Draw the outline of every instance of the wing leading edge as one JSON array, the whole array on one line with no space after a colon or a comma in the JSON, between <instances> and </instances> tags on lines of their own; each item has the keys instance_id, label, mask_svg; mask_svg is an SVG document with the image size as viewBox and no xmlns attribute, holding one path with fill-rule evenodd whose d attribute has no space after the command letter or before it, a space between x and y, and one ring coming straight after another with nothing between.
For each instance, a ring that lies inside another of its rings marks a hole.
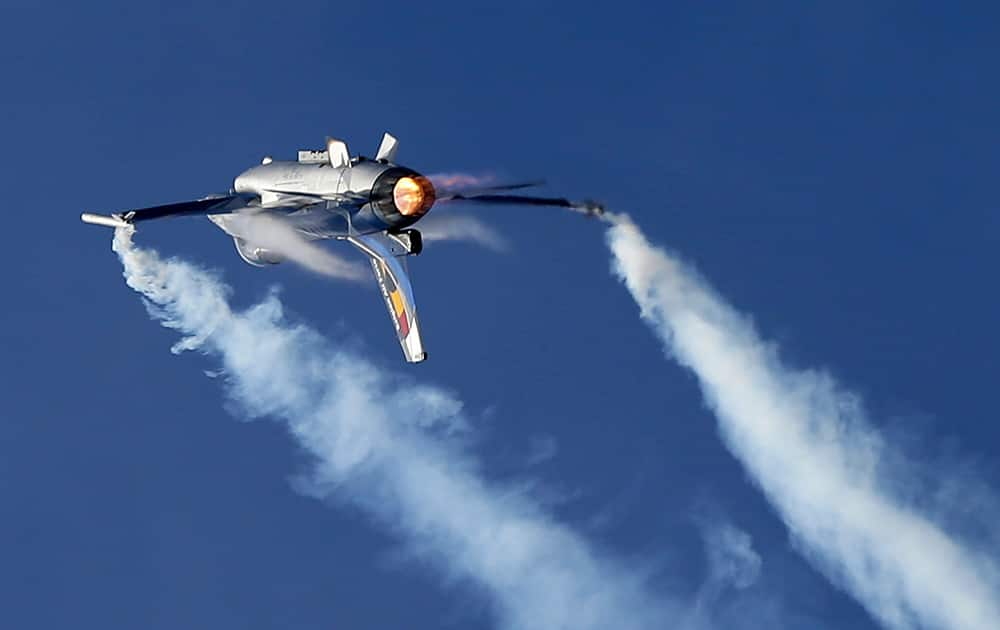
<instances>
[{"instance_id":1,"label":"wing leading edge","mask_svg":"<svg viewBox=\"0 0 1000 630\"><path fill-rule=\"evenodd\" d=\"M412 287L406 269L403 257L397 255L398 245L385 234L352 235L346 239L368 256L406 360L411 363L423 362L427 357L421 338Z\"/></svg>"},{"instance_id":2,"label":"wing leading edge","mask_svg":"<svg viewBox=\"0 0 1000 630\"><path fill-rule=\"evenodd\" d=\"M84 222L113 227L117 227L142 221L157 219L174 216L202 215L227 213L246 207L258 198L254 195L237 193L225 195L215 195L192 201L186 201L145 208L124 211L107 216L85 213L80 217Z\"/></svg>"}]
</instances>

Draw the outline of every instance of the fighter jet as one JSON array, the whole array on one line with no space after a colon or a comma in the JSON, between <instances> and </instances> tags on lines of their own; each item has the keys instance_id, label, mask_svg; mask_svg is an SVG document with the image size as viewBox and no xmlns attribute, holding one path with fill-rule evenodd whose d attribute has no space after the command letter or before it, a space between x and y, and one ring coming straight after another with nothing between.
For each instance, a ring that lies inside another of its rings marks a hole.
<instances>
[{"instance_id":1,"label":"fighter jet","mask_svg":"<svg viewBox=\"0 0 1000 630\"><path fill-rule=\"evenodd\" d=\"M423 362L427 357L421 336L412 286L407 272L406 257L422 252L421 233L413 227L437 202L453 200L484 204L559 206L589 216L601 216L604 207L592 201L575 202L562 198L536 197L508 193L535 184L519 184L475 188L449 187L437 191L429 178L396 162L398 140L386 132L374 158L351 156L346 142L328 137L325 150L299 150L296 161L279 161L266 156L259 165L238 174L229 193L210 195L200 199L131 210L105 215L82 213L83 222L117 228L159 218L188 215L204 215L234 239L237 252L244 261L258 267L281 263L282 255L249 241L238 229L240 215L263 214L288 224L305 240L335 239L348 242L368 257L407 362Z\"/></svg>"}]
</instances>

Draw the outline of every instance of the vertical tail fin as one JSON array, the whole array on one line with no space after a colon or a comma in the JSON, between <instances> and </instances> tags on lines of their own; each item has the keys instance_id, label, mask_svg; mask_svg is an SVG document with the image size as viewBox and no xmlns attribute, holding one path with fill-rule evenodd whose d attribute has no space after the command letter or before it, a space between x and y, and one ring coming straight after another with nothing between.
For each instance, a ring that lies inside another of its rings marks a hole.
<instances>
[{"instance_id":1,"label":"vertical tail fin","mask_svg":"<svg viewBox=\"0 0 1000 630\"><path fill-rule=\"evenodd\" d=\"M376 160L384 160L388 162L394 163L398 147L398 140L393 136L387 132L384 134L376 156Z\"/></svg>"}]
</instances>

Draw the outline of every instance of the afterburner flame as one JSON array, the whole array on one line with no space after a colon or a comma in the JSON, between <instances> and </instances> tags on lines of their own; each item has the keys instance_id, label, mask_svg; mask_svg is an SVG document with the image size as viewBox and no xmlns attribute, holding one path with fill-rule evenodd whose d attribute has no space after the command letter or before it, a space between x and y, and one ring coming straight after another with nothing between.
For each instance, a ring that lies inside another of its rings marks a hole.
<instances>
[{"instance_id":1,"label":"afterburner flame","mask_svg":"<svg viewBox=\"0 0 1000 630\"><path fill-rule=\"evenodd\" d=\"M426 178L403 177L396 182L393 191L393 201L400 214L407 216L418 216L424 214L433 204L435 200L434 188Z\"/></svg>"}]
</instances>

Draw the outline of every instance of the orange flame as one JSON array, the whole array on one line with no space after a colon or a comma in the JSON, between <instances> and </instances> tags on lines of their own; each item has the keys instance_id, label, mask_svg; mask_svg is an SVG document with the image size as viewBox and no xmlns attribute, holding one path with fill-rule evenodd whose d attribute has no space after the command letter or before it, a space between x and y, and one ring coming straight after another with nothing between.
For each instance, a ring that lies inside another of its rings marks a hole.
<instances>
[{"instance_id":1,"label":"orange flame","mask_svg":"<svg viewBox=\"0 0 1000 630\"><path fill-rule=\"evenodd\" d=\"M396 182L393 191L393 200L396 207L403 216L418 216L427 212L433 204L435 200L434 188L426 178L403 177Z\"/></svg>"}]
</instances>

